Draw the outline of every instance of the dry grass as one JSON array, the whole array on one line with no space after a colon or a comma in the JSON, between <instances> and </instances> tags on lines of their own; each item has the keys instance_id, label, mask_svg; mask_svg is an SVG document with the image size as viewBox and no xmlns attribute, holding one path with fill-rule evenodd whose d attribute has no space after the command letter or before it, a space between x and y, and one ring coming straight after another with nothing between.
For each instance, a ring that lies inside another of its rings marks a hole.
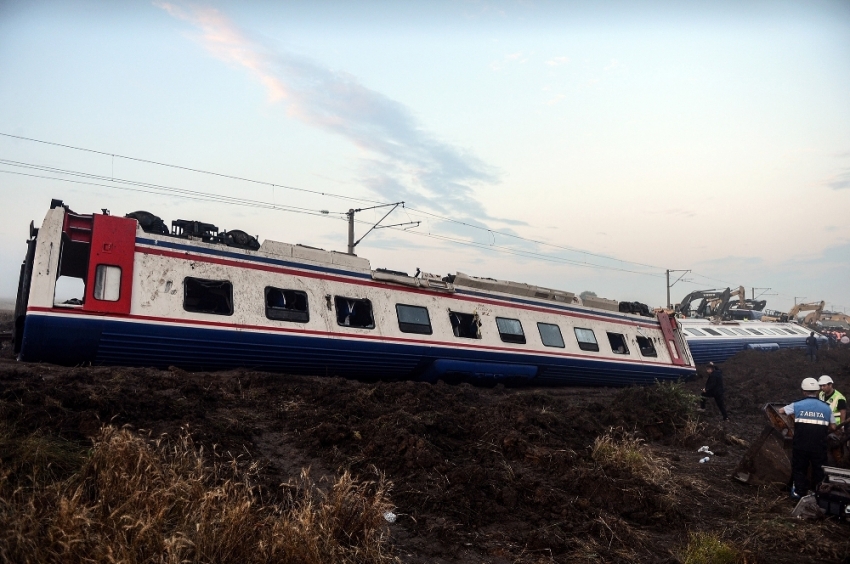
<instances>
[{"instance_id":1,"label":"dry grass","mask_svg":"<svg viewBox=\"0 0 850 564\"><path fill-rule=\"evenodd\" d=\"M724 541L716 534L704 532L698 532L689 534L688 544L683 555L681 557L683 564L736 564L744 561L741 554L735 547Z\"/></svg>"},{"instance_id":2,"label":"dry grass","mask_svg":"<svg viewBox=\"0 0 850 564\"><path fill-rule=\"evenodd\" d=\"M648 482L660 486L670 483L671 473L668 465L665 461L653 454L644 441L620 429L612 429L596 438L593 445L591 455L596 462L605 466L614 467L628 471L633 475L641 477Z\"/></svg>"},{"instance_id":3,"label":"dry grass","mask_svg":"<svg viewBox=\"0 0 850 564\"><path fill-rule=\"evenodd\" d=\"M128 430L105 427L96 440L90 455L78 472L63 480L24 488L14 482L6 466L0 472L0 561L28 563L56 562L189 563L225 562L336 563L380 563L397 561L389 552L384 513L392 508L388 496L389 484L380 476L376 482L356 482L347 472L324 494L305 474L295 483L284 485L286 502L264 504L252 482L257 467L242 467L214 456L209 464L186 432L171 442L166 437L153 442Z\"/></svg>"}]
</instances>

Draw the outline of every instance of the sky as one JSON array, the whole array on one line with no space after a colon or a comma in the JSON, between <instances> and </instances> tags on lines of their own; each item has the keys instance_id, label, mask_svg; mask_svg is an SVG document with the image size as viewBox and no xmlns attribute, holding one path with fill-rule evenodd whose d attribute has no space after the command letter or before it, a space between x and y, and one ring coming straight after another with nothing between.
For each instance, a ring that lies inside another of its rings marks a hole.
<instances>
[{"instance_id":1,"label":"sky","mask_svg":"<svg viewBox=\"0 0 850 564\"><path fill-rule=\"evenodd\" d=\"M444 274L461 272L660 306L666 302L666 270L690 270L670 290L674 303L693 290L742 286L786 312L797 301L827 301L827 309L850 310L850 3L844 1L603 1L215 2L0 1L0 299L14 296L30 220L39 225L53 197L80 213L150 211L166 220L195 219L281 241L346 251L345 211L405 201L384 220L384 225L408 224L371 231L355 249L376 268ZM391 207L357 212L358 239Z\"/></svg>"}]
</instances>

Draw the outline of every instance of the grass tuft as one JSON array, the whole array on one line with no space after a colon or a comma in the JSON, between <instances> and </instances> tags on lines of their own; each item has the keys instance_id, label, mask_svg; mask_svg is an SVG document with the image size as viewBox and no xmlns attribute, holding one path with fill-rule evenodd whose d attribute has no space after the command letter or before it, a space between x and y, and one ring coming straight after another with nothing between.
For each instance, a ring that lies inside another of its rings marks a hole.
<instances>
[{"instance_id":1,"label":"grass tuft","mask_svg":"<svg viewBox=\"0 0 850 564\"><path fill-rule=\"evenodd\" d=\"M660 486L667 484L671 478L671 472L666 462L652 453L643 440L621 430L611 428L605 433L595 439L591 454L592 458L599 464L627 471L633 475L638 476L650 483Z\"/></svg>"},{"instance_id":2,"label":"grass tuft","mask_svg":"<svg viewBox=\"0 0 850 564\"><path fill-rule=\"evenodd\" d=\"M735 564L742 561L741 555L738 550L724 541L717 534L702 532L698 532L689 534L689 541L684 554L681 558L684 564Z\"/></svg>"},{"instance_id":3,"label":"grass tuft","mask_svg":"<svg viewBox=\"0 0 850 564\"><path fill-rule=\"evenodd\" d=\"M7 469L0 473L0 561L57 563L108 562L144 563L265 562L319 564L325 562L380 564L397 561L389 552L384 512L393 509L388 497L390 485L381 475L375 482L359 482L346 472L324 494L305 473L294 483L284 485L284 502L265 504L253 482L257 472L256 465L243 465L213 455L210 463L186 431L173 440L166 436L154 441L125 429L104 427L80 470L66 479L27 488L16 487Z\"/></svg>"}]
</instances>

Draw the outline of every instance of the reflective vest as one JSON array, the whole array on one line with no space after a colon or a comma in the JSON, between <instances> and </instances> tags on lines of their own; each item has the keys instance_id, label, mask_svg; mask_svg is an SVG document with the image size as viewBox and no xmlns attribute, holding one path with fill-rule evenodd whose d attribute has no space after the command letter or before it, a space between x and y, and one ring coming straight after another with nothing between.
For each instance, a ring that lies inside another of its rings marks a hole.
<instances>
[{"instance_id":1,"label":"reflective vest","mask_svg":"<svg viewBox=\"0 0 850 564\"><path fill-rule=\"evenodd\" d=\"M794 415L794 427L793 448L804 451L825 454L827 446L826 441L829 430L829 425L833 416L830 406L826 403L814 397L808 397L793 403Z\"/></svg>"},{"instance_id":2,"label":"reflective vest","mask_svg":"<svg viewBox=\"0 0 850 564\"><path fill-rule=\"evenodd\" d=\"M836 425L840 425L842 421L838 408L839 400L846 400L845 396L836 390L834 390L830 398L826 400L824 392L821 391L819 394L819 399L827 403L830 407L834 415Z\"/></svg>"}]
</instances>

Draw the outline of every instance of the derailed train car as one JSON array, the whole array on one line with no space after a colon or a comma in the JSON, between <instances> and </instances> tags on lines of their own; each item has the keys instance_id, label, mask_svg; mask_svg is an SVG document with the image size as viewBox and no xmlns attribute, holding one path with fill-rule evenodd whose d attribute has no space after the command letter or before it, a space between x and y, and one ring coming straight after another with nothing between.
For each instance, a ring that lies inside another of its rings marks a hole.
<instances>
[{"instance_id":1,"label":"derailed train car","mask_svg":"<svg viewBox=\"0 0 850 564\"><path fill-rule=\"evenodd\" d=\"M745 320L716 322L706 319L680 319L679 321L695 362L701 364L712 362L719 363L744 350L772 351L787 348L805 348L806 338L813 332L820 345L826 345L828 341L826 337L812 330L794 323L766 322Z\"/></svg>"},{"instance_id":2,"label":"derailed train car","mask_svg":"<svg viewBox=\"0 0 850 564\"><path fill-rule=\"evenodd\" d=\"M543 385L593 385L616 386L677 379L694 374L694 364L678 321L664 313L651 317L587 307L571 293L523 284L475 277L459 273L445 277L372 269L367 258L267 240L262 243L242 232L219 232L214 225L176 220L170 232L156 216L139 211L126 217L75 213L55 199L40 228L31 226L26 258L21 268L14 334L15 349L20 360L58 363L223 369L245 367L289 373L367 378L525 382ZM81 295L73 299L57 299L57 280L77 279Z\"/></svg>"}]
</instances>

